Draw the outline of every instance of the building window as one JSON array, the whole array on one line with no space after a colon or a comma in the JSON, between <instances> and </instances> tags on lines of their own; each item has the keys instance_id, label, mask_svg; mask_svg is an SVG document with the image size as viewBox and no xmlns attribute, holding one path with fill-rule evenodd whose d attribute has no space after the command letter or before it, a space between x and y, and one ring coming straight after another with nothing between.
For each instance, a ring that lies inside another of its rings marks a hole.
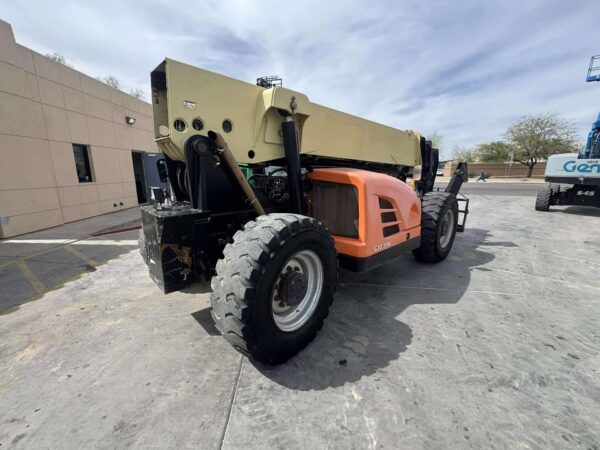
<instances>
[{"instance_id":1,"label":"building window","mask_svg":"<svg viewBox=\"0 0 600 450\"><path fill-rule=\"evenodd\" d=\"M75 163L78 179L80 183L93 181L88 151L88 146L84 145L77 144L73 144L73 150Z\"/></svg>"}]
</instances>

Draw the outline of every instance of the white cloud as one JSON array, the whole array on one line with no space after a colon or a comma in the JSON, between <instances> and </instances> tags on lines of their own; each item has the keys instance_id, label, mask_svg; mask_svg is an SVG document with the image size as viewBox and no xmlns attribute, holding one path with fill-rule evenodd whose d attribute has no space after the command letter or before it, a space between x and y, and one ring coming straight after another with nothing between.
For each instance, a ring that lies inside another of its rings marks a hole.
<instances>
[{"instance_id":1,"label":"white cloud","mask_svg":"<svg viewBox=\"0 0 600 450\"><path fill-rule=\"evenodd\" d=\"M501 137L508 124L522 115L554 111L576 121L582 141L600 109L600 84L584 83L589 56L600 53L594 35L599 9L594 1L483 2L479 1L400 2L312 1L304 2L190 1L186 2L106 0L102 2L64 1L61 6L40 0L16 2L0 1L0 17L12 24L17 41L40 52L61 52L80 70L94 76L115 74L125 88L138 87L148 92L149 72L166 56L251 82L259 75L277 74L283 77L286 86L306 93L313 101L403 129L414 129L425 134L437 131L444 135L446 157L454 145L471 145Z\"/></svg>"}]
</instances>

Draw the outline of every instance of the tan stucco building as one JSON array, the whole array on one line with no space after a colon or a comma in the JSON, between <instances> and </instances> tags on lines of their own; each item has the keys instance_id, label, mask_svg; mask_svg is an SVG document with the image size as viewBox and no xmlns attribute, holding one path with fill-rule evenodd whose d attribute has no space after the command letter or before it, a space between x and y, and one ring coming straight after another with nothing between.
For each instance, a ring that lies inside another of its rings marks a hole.
<instances>
[{"instance_id":1,"label":"tan stucco building","mask_svg":"<svg viewBox=\"0 0 600 450\"><path fill-rule=\"evenodd\" d=\"M0 237L8 237L138 205L133 161L137 152L158 152L153 139L152 106L108 85L24 47L16 43L11 26L0 20Z\"/></svg>"}]
</instances>

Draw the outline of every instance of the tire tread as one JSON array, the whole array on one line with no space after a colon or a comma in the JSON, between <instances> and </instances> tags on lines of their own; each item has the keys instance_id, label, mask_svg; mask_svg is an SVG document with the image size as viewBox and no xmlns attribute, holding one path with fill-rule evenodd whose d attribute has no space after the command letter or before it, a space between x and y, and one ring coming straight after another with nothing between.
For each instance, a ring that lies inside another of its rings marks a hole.
<instances>
[{"instance_id":1,"label":"tire tread","mask_svg":"<svg viewBox=\"0 0 600 450\"><path fill-rule=\"evenodd\" d=\"M536 198L535 206L535 210L540 211L548 211L550 206L550 202L552 194L552 186L549 184L545 184L538 192Z\"/></svg>"},{"instance_id":2,"label":"tire tread","mask_svg":"<svg viewBox=\"0 0 600 450\"><path fill-rule=\"evenodd\" d=\"M216 263L216 274L211 281L212 291L210 299L212 307L211 314L217 328L226 340L241 353L262 363L273 364L281 363L293 355L288 355L284 358L267 354L259 347L252 325L252 307L257 300L256 295L257 285L265 271L265 267L275 256L277 250L283 246L288 239L299 233L306 231L317 231L323 238L323 245L329 246L331 251L335 252L335 244L328 229L318 220L301 215L286 213L275 213L264 216L260 216L254 221L247 222L243 229L234 234L233 241L225 246L222 259ZM328 303L325 314L314 333L322 327L335 291L335 283L332 292L324 297ZM314 336L308 336L311 341Z\"/></svg>"},{"instance_id":3,"label":"tire tread","mask_svg":"<svg viewBox=\"0 0 600 450\"><path fill-rule=\"evenodd\" d=\"M426 262L438 262L444 259L447 255L441 255L438 250L437 243L437 231L442 212L449 205L457 211L456 199L452 194L444 192L427 192L422 200L421 229L421 243L419 248L413 250L413 254L418 260ZM458 220L458 214L455 219Z\"/></svg>"}]
</instances>

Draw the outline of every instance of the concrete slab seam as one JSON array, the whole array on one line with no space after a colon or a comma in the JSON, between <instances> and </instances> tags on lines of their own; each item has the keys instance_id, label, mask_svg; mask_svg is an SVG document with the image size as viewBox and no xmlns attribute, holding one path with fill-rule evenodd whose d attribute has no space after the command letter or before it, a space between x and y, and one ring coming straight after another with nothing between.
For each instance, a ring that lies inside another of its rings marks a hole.
<instances>
[{"instance_id":1,"label":"concrete slab seam","mask_svg":"<svg viewBox=\"0 0 600 450\"><path fill-rule=\"evenodd\" d=\"M395 289L401 288L403 289L430 290L446 292L452 292L452 289L448 288L419 287L412 286L394 285L383 284L361 283L349 283L341 282L340 285L351 286L365 286L386 288ZM510 295L523 296L526 294L511 292L489 291L485 290L471 290L468 292L475 293L497 295Z\"/></svg>"},{"instance_id":2,"label":"concrete slab seam","mask_svg":"<svg viewBox=\"0 0 600 450\"><path fill-rule=\"evenodd\" d=\"M600 290L600 286L596 285L582 284L582 283L569 280L563 280L556 278L551 278L544 276L538 275L534 275L522 272L515 272L507 270L499 269L494 269L494 270L501 273L505 273L513 275L518 275L523 277L527 277L534 278L551 282L556 282L564 284L575 285L581 287L585 287Z\"/></svg>"},{"instance_id":3,"label":"concrete slab seam","mask_svg":"<svg viewBox=\"0 0 600 450\"><path fill-rule=\"evenodd\" d=\"M221 450L223 447L227 433L228 428L233 408L237 395L242 369L244 359L243 355L240 359L240 363L239 365L235 383L232 391L230 403L226 419L221 436L220 444L218 449Z\"/></svg>"}]
</instances>

